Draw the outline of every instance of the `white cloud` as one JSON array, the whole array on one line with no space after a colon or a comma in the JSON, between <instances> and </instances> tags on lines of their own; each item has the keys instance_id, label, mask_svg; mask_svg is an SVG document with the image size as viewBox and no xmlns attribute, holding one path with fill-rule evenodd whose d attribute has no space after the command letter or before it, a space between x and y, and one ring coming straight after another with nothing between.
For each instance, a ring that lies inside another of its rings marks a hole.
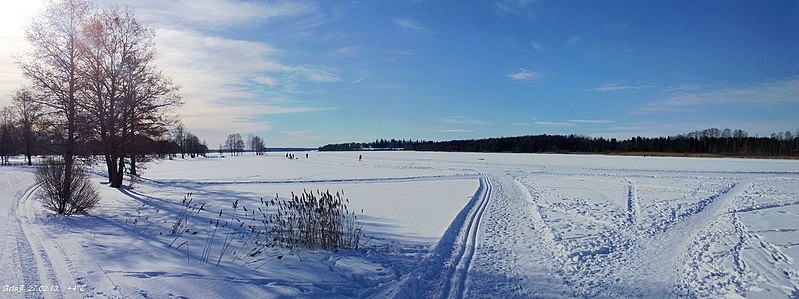
<instances>
[{"instance_id":1,"label":"white cloud","mask_svg":"<svg viewBox=\"0 0 799 299\"><path fill-rule=\"evenodd\" d=\"M495 0L493 3L493 7L494 11L497 15L505 17L510 16L519 17L525 19L534 17L534 15L529 11L529 7L531 3L535 2L535 0Z\"/></svg>"},{"instance_id":2,"label":"white cloud","mask_svg":"<svg viewBox=\"0 0 799 299\"><path fill-rule=\"evenodd\" d=\"M297 74L309 81L314 82L323 83L336 82L341 80L338 76L333 69L325 68L321 68L310 66L298 66L294 67L287 67L283 70Z\"/></svg>"},{"instance_id":3,"label":"white cloud","mask_svg":"<svg viewBox=\"0 0 799 299\"><path fill-rule=\"evenodd\" d=\"M413 52L408 50L396 49L397 50L392 50L388 51L388 54L403 56L407 56L414 55L414 53Z\"/></svg>"},{"instance_id":4,"label":"white cloud","mask_svg":"<svg viewBox=\"0 0 799 299\"><path fill-rule=\"evenodd\" d=\"M754 86L746 87L718 89L718 90L705 92L699 91L687 91L662 99L650 102L641 107L637 108L632 112L641 113L652 113L686 111L690 111L700 106L719 104L750 105L751 106L769 106L781 104L793 104L795 108L799 106L799 78L791 78L787 80L767 82Z\"/></svg>"},{"instance_id":5,"label":"white cloud","mask_svg":"<svg viewBox=\"0 0 799 299\"><path fill-rule=\"evenodd\" d=\"M408 30L425 30L423 29L425 28L415 21L405 18L399 18L391 20L393 23L401 28Z\"/></svg>"},{"instance_id":6,"label":"white cloud","mask_svg":"<svg viewBox=\"0 0 799 299\"><path fill-rule=\"evenodd\" d=\"M360 83L368 77L369 76L363 76L365 77L361 77L353 81L346 83L349 85L354 85Z\"/></svg>"},{"instance_id":7,"label":"white cloud","mask_svg":"<svg viewBox=\"0 0 799 299\"><path fill-rule=\"evenodd\" d=\"M574 123L570 122L561 122L543 121L537 121L533 124L545 126L562 127L573 127L578 126Z\"/></svg>"},{"instance_id":8,"label":"white cloud","mask_svg":"<svg viewBox=\"0 0 799 299\"><path fill-rule=\"evenodd\" d=\"M332 51L330 55L337 57L353 57L357 55L359 51L359 48L354 46L348 46L344 47L341 47Z\"/></svg>"},{"instance_id":9,"label":"white cloud","mask_svg":"<svg viewBox=\"0 0 799 299\"><path fill-rule=\"evenodd\" d=\"M532 81L537 80L543 78L543 75L539 73L522 68L521 68L514 73L508 74L504 76L512 80L523 81Z\"/></svg>"},{"instance_id":10,"label":"white cloud","mask_svg":"<svg viewBox=\"0 0 799 299\"><path fill-rule=\"evenodd\" d=\"M451 133L463 133L474 132L474 130L458 129L438 129L433 131L436 131L434 132Z\"/></svg>"},{"instance_id":11,"label":"white cloud","mask_svg":"<svg viewBox=\"0 0 799 299\"><path fill-rule=\"evenodd\" d=\"M254 81L261 84L269 86L273 86L277 85L277 80L274 78L267 76L258 76L252 79Z\"/></svg>"},{"instance_id":12,"label":"white cloud","mask_svg":"<svg viewBox=\"0 0 799 299\"><path fill-rule=\"evenodd\" d=\"M39 0L30 0L26 1L0 1L0 8L0 107L11 104L11 95L14 90L20 87L24 82L21 71L15 63L14 55L22 55L30 50L30 46L24 38L24 26L30 24L31 20L43 7L43 1Z\"/></svg>"},{"instance_id":13,"label":"white cloud","mask_svg":"<svg viewBox=\"0 0 799 299\"><path fill-rule=\"evenodd\" d=\"M467 119L461 116L451 116L441 120L442 123L454 125L489 125L492 123L484 121L473 119Z\"/></svg>"},{"instance_id":14,"label":"white cloud","mask_svg":"<svg viewBox=\"0 0 799 299\"><path fill-rule=\"evenodd\" d=\"M244 132L259 132L270 128L269 123L261 120L263 116L290 113L301 113L327 110L330 108L288 106L292 104L284 100L278 102L266 100L252 86L253 82L273 88L296 81L315 82L332 82L340 80L332 70L310 66L295 66L287 65L277 60L280 51L263 42L238 40L214 36L191 30L171 28L165 28L157 30L158 65L181 86L181 92L187 104L179 109L181 117L188 128L204 138L223 138L232 129Z\"/></svg>"},{"instance_id":15,"label":"white cloud","mask_svg":"<svg viewBox=\"0 0 799 299\"><path fill-rule=\"evenodd\" d=\"M543 48L540 43L536 41L532 41L531 43L530 41L530 45L535 51L539 51L543 50Z\"/></svg>"},{"instance_id":16,"label":"white cloud","mask_svg":"<svg viewBox=\"0 0 799 299\"><path fill-rule=\"evenodd\" d=\"M605 92L609 92L629 90L636 90L645 88L645 85L633 85L625 84L611 83L607 83L609 84L604 84L598 87L587 89L588 91Z\"/></svg>"},{"instance_id":17,"label":"white cloud","mask_svg":"<svg viewBox=\"0 0 799 299\"><path fill-rule=\"evenodd\" d=\"M582 36L581 34L577 34L573 36L568 40L564 43L565 46L570 47L575 45L582 40Z\"/></svg>"},{"instance_id":18,"label":"white cloud","mask_svg":"<svg viewBox=\"0 0 799 299\"><path fill-rule=\"evenodd\" d=\"M256 21L262 21L282 17L291 17L305 15L315 11L314 7L305 3L285 1L281 2L253 2L222 0L180 0L172 1L150 0L102 0L98 2L102 5L117 5L135 8L138 15L142 21L149 23L166 24L171 26L192 27L200 26L211 27L227 26Z\"/></svg>"},{"instance_id":19,"label":"white cloud","mask_svg":"<svg viewBox=\"0 0 799 299\"><path fill-rule=\"evenodd\" d=\"M568 120L567 122L571 123L584 124L601 124L614 123L614 121L608 120L589 120L578 119L574 120Z\"/></svg>"}]
</instances>

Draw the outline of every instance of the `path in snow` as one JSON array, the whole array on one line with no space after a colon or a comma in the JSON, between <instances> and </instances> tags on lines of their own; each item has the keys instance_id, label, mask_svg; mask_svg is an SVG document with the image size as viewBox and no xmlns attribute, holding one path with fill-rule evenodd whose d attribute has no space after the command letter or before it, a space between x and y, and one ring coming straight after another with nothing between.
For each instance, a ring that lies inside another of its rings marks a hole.
<instances>
[{"instance_id":1,"label":"path in snow","mask_svg":"<svg viewBox=\"0 0 799 299\"><path fill-rule=\"evenodd\" d=\"M391 294L379 294L379 296L390 296L400 298L464 298L470 281L469 274L472 269L475 256L478 236L483 216L491 198L492 190L492 182L484 175L480 180L480 186L472 198L455 218L430 254L410 273L406 275L396 288L389 290Z\"/></svg>"},{"instance_id":2,"label":"path in snow","mask_svg":"<svg viewBox=\"0 0 799 299\"><path fill-rule=\"evenodd\" d=\"M740 213L797 205L795 197L771 203L772 198L753 191L755 204L743 205L737 203L754 185L753 180L766 180L776 175L796 176L796 173L684 171L660 171L621 169L566 169L439 161L425 164L443 170L468 169L483 173L491 188L484 207L468 204L461 213L471 215L466 222L457 217L449 229L458 228L459 236L455 238L448 234L441 239L433 255L424 262L422 269L404 280L415 292L400 292L398 297L416 297L420 294L437 298L486 297L528 298L533 297L593 297L734 296L764 294L797 294L799 274L785 250L798 244L775 245L742 224ZM732 265L717 265L728 251ZM729 244L714 244L721 237L734 238ZM431 272L446 278L443 287L437 287L439 282ZM476 227L475 237L461 237ZM413 167L417 161L405 161L404 167ZM769 289L764 290L756 286L758 280ZM774 196L781 196L785 190L776 190ZM418 287L436 291L419 292ZM795 231L788 228L777 231Z\"/></svg>"},{"instance_id":3,"label":"path in snow","mask_svg":"<svg viewBox=\"0 0 799 299\"><path fill-rule=\"evenodd\" d=\"M12 242L0 242L2 253L3 285L18 286L19 293L10 292L11 297L32 298L72 298L90 296L116 296L105 293L116 289L108 278L104 279L104 272L86 256L72 243L67 251L57 240L54 231L40 228L40 224L53 215L39 216L35 213L41 205L34 196L40 187L35 184L31 185L33 175L28 169L4 167L0 169L0 178L4 180L4 185L0 194L0 205L9 212L0 221L0 226L3 230L4 239Z\"/></svg>"}]
</instances>

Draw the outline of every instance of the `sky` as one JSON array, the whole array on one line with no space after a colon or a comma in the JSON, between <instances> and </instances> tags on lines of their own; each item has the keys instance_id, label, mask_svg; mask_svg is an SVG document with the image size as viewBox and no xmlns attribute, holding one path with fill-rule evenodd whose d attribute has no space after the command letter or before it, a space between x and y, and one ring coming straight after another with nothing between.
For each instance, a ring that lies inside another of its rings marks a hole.
<instances>
[{"instance_id":1,"label":"sky","mask_svg":"<svg viewBox=\"0 0 799 299\"><path fill-rule=\"evenodd\" d=\"M761 136L799 129L799 1L569 1L529 0L425 1L419 0L373 1L94 0L100 6L133 7L138 20L156 32L157 65L180 86L185 105L176 110L187 128L214 148L232 133L261 135L269 147L315 147L330 143L372 141L379 138L444 140L540 134L574 134L610 138L649 137L674 135L713 127L739 129ZM0 107L10 104L12 91L24 84L14 57L29 50L22 30L43 6L39 1L3 1L0 8Z\"/></svg>"}]
</instances>

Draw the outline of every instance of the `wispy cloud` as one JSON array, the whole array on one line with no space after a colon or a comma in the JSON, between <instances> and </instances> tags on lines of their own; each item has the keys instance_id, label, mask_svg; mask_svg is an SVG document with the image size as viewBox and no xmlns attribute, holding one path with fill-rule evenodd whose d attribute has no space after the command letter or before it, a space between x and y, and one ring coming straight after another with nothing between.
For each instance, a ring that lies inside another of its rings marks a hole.
<instances>
[{"instance_id":1,"label":"wispy cloud","mask_svg":"<svg viewBox=\"0 0 799 299\"><path fill-rule=\"evenodd\" d=\"M544 49L538 41L532 41L531 43L530 41L530 46L536 51L541 51Z\"/></svg>"},{"instance_id":2,"label":"wispy cloud","mask_svg":"<svg viewBox=\"0 0 799 299\"><path fill-rule=\"evenodd\" d=\"M353 57L357 55L359 51L359 48L354 46L347 46L345 47L341 47L336 49L331 52L331 55L335 57Z\"/></svg>"},{"instance_id":3,"label":"wispy cloud","mask_svg":"<svg viewBox=\"0 0 799 299\"><path fill-rule=\"evenodd\" d=\"M396 49L394 50L387 51L388 54L394 55L407 56L414 55L414 52L410 51L411 50Z\"/></svg>"},{"instance_id":4,"label":"wispy cloud","mask_svg":"<svg viewBox=\"0 0 799 299\"><path fill-rule=\"evenodd\" d=\"M581 124L604 124L613 123L616 121L606 120L590 120L580 119L576 119L574 120L568 120L566 121L570 123Z\"/></svg>"},{"instance_id":5,"label":"wispy cloud","mask_svg":"<svg viewBox=\"0 0 799 299\"><path fill-rule=\"evenodd\" d=\"M392 20L393 23L401 28L408 30L413 30L422 31L426 29L421 25L415 21L410 19L404 18L397 18Z\"/></svg>"},{"instance_id":6,"label":"wispy cloud","mask_svg":"<svg viewBox=\"0 0 799 299\"><path fill-rule=\"evenodd\" d=\"M274 86L277 84L277 80L274 78L267 76L265 76L261 75L254 78L253 77L253 81L257 82L257 83L269 86Z\"/></svg>"},{"instance_id":7,"label":"wispy cloud","mask_svg":"<svg viewBox=\"0 0 799 299\"><path fill-rule=\"evenodd\" d=\"M534 0L495 0L492 4L492 8L497 15L505 17L516 17L524 19L529 19L535 16L530 10L530 4L537 2Z\"/></svg>"},{"instance_id":8,"label":"wispy cloud","mask_svg":"<svg viewBox=\"0 0 799 299\"><path fill-rule=\"evenodd\" d=\"M533 124L545 126L562 127L573 127L577 126L577 124L572 122L562 122L544 121L537 121Z\"/></svg>"},{"instance_id":9,"label":"wispy cloud","mask_svg":"<svg viewBox=\"0 0 799 299\"><path fill-rule=\"evenodd\" d=\"M583 38L581 34L578 34L574 35L570 38L564 43L564 46L569 47L571 47L575 45L583 39L581 38Z\"/></svg>"},{"instance_id":10,"label":"wispy cloud","mask_svg":"<svg viewBox=\"0 0 799 299\"><path fill-rule=\"evenodd\" d=\"M31 48L29 44L25 39L24 28L39 11L43 6L43 1L32 1L4 1L0 2L0 18L2 25L0 29L0 63L0 107L11 104L11 99L10 95L14 89L19 88L23 83L22 76L22 72L16 64L14 56L28 52Z\"/></svg>"},{"instance_id":11,"label":"wispy cloud","mask_svg":"<svg viewBox=\"0 0 799 299\"><path fill-rule=\"evenodd\" d=\"M285 64L281 60L285 52L263 42L222 37L203 31L202 26L208 20L219 21L223 26L227 22L239 22L246 20L256 22L271 18L295 16L308 9L287 4L279 4L251 7L258 4L233 1L208 1L187 4L188 8L173 3L159 2L151 7L144 7L138 2L129 4L135 7L139 18L157 22L156 41L158 48L157 64L181 86L181 93L188 104L179 110L183 122L195 133L211 140L223 139L231 128L244 132L259 132L271 128L270 122L264 120L264 116L291 113L302 113L329 110L329 108L285 102L281 103L264 99L259 89L269 87L278 97L282 90L288 92L299 84L310 83L315 84L341 81L334 69L322 66ZM204 8L202 15L209 18L202 20L197 16L184 16L189 14L184 9L192 10L195 4Z\"/></svg>"},{"instance_id":12,"label":"wispy cloud","mask_svg":"<svg viewBox=\"0 0 799 299\"><path fill-rule=\"evenodd\" d=\"M103 0L100 4L128 6L136 8L137 13L142 21L149 23L167 24L171 26L192 27L200 26L211 27L227 26L251 22L263 21L277 18L294 17L308 14L315 11L315 7L306 3L286 1L270 2L252 2L221 0L184 0L172 1L150 0Z\"/></svg>"},{"instance_id":13,"label":"wispy cloud","mask_svg":"<svg viewBox=\"0 0 799 299\"><path fill-rule=\"evenodd\" d=\"M769 106L781 104L790 104L799 105L799 78L794 77L789 79L764 83L755 86L734 88L725 88L706 92L696 91L692 92L688 91L662 99L650 102L641 107L634 109L633 112L638 113L656 113L686 111L691 111L701 106L720 104L728 104L758 106Z\"/></svg>"},{"instance_id":14,"label":"wispy cloud","mask_svg":"<svg viewBox=\"0 0 799 299\"><path fill-rule=\"evenodd\" d=\"M347 83L349 85L354 85L360 83L368 77L369 76L363 76L365 77L361 77L357 79Z\"/></svg>"},{"instance_id":15,"label":"wispy cloud","mask_svg":"<svg viewBox=\"0 0 799 299\"><path fill-rule=\"evenodd\" d=\"M442 123L454 125L489 125L492 123L484 121L473 119L468 119L464 117L460 116L451 116L441 120Z\"/></svg>"},{"instance_id":16,"label":"wispy cloud","mask_svg":"<svg viewBox=\"0 0 799 299\"><path fill-rule=\"evenodd\" d=\"M523 68L519 68L516 72L508 74L504 77L506 77L512 80L521 81L532 81L540 79L544 77L542 74L529 70Z\"/></svg>"},{"instance_id":17,"label":"wispy cloud","mask_svg":"<svg viewBox=\"0 0 799 299\"><path fill-rule=\"evenodd\" d=\"M436 129L435 132L450 133L461 133L474 132L474 130L460 129Z\"/></svg>"},{"instance_id":18,"label":"wispy cloud","mask_svg":"<svg viewBox=\"0 0 799 299\"><path fill-rule=\"evenodd\" d=\"M512 123L512 125L519 126L523 126L525 127L530 125L530 123L526 122L515 122L517 123Z\"/></svg>"},{"instance_id":19,"label":"wispy cloud","mask_svg":"<svg viewBox=\"0 0 799 299\"><path fill-rule=\"evenodd\" d=\"M593 88L587 89L587 91L606 92L611 92L629 90L639 90L644 88L647 86L640 84L635 84L637 85L630 84L609 83Z\"/></svg>"}]
</instances>

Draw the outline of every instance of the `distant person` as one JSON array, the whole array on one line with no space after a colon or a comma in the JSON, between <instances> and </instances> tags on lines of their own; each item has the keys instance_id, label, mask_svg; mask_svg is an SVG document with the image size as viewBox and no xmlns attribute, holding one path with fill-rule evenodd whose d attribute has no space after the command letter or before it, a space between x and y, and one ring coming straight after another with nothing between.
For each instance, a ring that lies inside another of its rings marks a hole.
<instances>
[{"instance_id":1,"label":"distant person","mask_svg":"<svg viewBox=\"0 0 799 299\"><path fill-rule=\"evenodd\" d=\"M359 162L363 161L362 160L362 155L359 155Z\"/></svg>"},{"instance_id":2,"label":"distant person","mask_svg":"<svg viewBox=\"0 0 799 299\"><path fill-rule=\"evenodd\" d=\"M309 157L309 154L306 153L306 159L310 158Z\"/></svg>"}]
</instances>

